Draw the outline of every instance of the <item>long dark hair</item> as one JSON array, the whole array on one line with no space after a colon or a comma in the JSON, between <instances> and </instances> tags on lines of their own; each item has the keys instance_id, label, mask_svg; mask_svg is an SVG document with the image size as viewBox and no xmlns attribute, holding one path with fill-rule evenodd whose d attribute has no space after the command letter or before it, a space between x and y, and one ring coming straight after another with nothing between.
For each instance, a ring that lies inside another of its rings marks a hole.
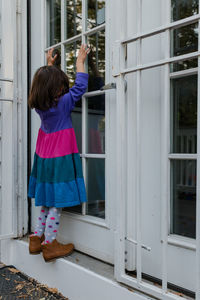
<instances>
[{"instance_id":1,"label":"long dark hair","mask_svg":"<svg viewBox=\"0 0 200 300\"><path fill-rule=\"evenodd\" d=\"M28 104L30 108L35 108L41 110L47 110L52 107L58 105L58 98L63 95L69 91L69 80L66 74L62 70L55 66L41 66L36 72L33 79L30 91L28 100Z\"/></svg>"}]
</instances>

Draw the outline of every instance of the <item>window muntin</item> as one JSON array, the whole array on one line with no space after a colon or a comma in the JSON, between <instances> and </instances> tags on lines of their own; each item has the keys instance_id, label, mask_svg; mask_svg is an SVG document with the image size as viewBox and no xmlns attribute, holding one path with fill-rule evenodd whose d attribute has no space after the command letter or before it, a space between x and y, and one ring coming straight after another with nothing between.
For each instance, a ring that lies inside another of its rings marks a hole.
<instances>
[{"instance_id":1,"label":"window muntin","mask_svg":"<svg viewBox=\"0 0 200 300\"><path fill-rule=\"evenodd\" d=\"M170 233L188 237L195 238L196 216L196 163L197 143L197 68L198 64L197 59L189 59L191 60L180 61L170 65L171 77L170 94L171 98L170 105L170 154L170 217ZM170 53L172 57L194 52L198 50L198 25L197 23L172 30L171 31ZM172 0L172 12L171 19L174 21L185 18L198 13L198 1ZM171 158L174 153L177 158ZM176 72L175 77L172 73ZM184 155L188 157L183 158Z\"/></svg>"},{"instance_id":2,"label":"window muntin","mask_svg":"<svg viewBox=\"0 0 200 300\"><path fill-rule=\"evenodd\" d=\"M61 68L67 73L71 88L74 84L76 68L76 59L81 43L86 43L92 46L92 50L89 59L85 62L85 67L89 74L88 96L77 102L71 115L73 126L75 130L79 152L81 156L88 198L88 203L74 207L68 208L64 208L66 211L90 215L105 219L105 167L106 163L105 158L106 124L105 101L105 92L99 94L99 90L105 82L105 1L97 0L67 0L63 1L62 11L61 8L61 0L47 0L47 47L61 48ZM96 32L90 32L90 30L96 28ZM90 96L91 90L93 94ZM96 189L93 188L96 184ZM92 183L94 178L94 184Z\"/></svg>"}]
</instances>

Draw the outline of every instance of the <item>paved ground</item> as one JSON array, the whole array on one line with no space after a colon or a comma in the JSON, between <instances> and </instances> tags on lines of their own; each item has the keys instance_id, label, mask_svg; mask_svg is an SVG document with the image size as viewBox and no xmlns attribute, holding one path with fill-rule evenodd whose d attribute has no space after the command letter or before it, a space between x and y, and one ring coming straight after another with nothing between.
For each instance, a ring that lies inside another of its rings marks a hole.
<instances>
[{"instance_id":1,"label":"paved ground","mask_svg":"<svg viewBox=\"0 0 200 300\"><path fill-rule=\"evenodd\" d=\"M0 263L0 300L28 299L33 300L52 300L56 299L69 300L60 293L58 291L56 288L50 288L46 285L41 284L34 279L28 276L17 269L11 265L10 266Z\"/></svg>"}]
</instances>

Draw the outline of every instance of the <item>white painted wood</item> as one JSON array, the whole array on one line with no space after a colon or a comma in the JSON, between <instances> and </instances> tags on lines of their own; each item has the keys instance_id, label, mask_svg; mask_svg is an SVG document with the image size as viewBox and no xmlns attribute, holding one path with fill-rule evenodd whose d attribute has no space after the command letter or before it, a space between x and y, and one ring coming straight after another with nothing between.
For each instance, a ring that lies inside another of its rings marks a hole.
<instances>
[{"instance_id":1,"label":"white painted wood","mask_svg":"<svg viewBox=\"0 0 200 300\"><path fill-rule=\"evenodd\" d=\"M61 258L49 263L45 263L41 254L37 255L30 255L28 251L28 243L21 240L9 240L2 242L1 250L4 254L2 257L2 261L9 266L11 264L21 271L37 280L41 283L53 288L57 288L63 295L71 300L100 300L104 299L107 300L113 299L118 300L124 299L129 300L149 300L152 298L122 285L116 282L112 279L102 275L98 274L98 270L91 270L67 259Z\"/></svg>"}]
</instances>

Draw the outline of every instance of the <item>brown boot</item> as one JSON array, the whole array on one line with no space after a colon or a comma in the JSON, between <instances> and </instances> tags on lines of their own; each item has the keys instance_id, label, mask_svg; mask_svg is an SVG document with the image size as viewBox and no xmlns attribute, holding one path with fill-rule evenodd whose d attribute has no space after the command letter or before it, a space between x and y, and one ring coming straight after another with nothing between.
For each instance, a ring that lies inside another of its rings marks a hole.
<instances>
[{"instance_id":1,"label":"brown boot","mask_svg":"<svg viewBox=\"0 0 200 300\"><path fill-rule=\"evenodd\" d=\"M29 253L32 254L38 254L42 251L41 246L41 244L45 239L44 233L41 237L37 236L29 236Z\"/></svg>"},{"instance_id":2,"label":"brown boot","mask_svg":"<svg viewBox=\"0 0 200 300\"><path fill-rule=\"evenodd\" d=\"M74 248L74 245L71 243L67 244L63 244L59 243L55 238L51 243L46 244L42 244L41 246L44 260L47 262L54 260L57 258L63 257L69 255L73 252Z\"/></svg>"}]
</instances>

